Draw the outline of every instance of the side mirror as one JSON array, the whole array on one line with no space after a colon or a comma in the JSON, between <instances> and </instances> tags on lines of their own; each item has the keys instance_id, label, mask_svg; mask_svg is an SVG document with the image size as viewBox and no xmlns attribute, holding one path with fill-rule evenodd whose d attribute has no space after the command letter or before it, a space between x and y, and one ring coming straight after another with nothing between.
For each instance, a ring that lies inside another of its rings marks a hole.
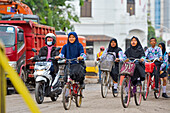
<instances>
[{"instance_id":1,"label":"side mirror","mask_svg":"<svg viewBox=\"0 0 170 113\"><path fill-rule=\"evenodd\" d=\"M55 51L58 51L62 48L60 47L59 47L55 49L57 50Z\"/></svg>"},{"instance_id":2,"label":"side mirror","mask_svg":"<svg viewBox=\"0 0 170 113\"><path fill-rule=\"evenodd\" d=\"M32 48L33 53L34 52L36 52L38 51L34 48Z\"/></svg>"}]
</instances>

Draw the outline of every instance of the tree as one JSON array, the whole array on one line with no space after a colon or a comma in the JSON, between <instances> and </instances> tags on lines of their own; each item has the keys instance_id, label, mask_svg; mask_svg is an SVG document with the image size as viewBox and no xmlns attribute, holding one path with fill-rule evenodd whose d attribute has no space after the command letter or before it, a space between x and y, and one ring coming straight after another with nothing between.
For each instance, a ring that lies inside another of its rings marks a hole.
<instances>
[{"instance_id":1,"label":"tree","mask_svg":"<svg viewBox=\"0 0 170 113\"><path fill-rule=\"evenodd\" d=\"M148 46L151 46L150 43L149 43L151 38L154 37L155 37L155 30L152 26L150 21L148 21L148 38L147 36L148 40Z\"/></svg>"},{"instance_id":2,"label":"tree","mask_svg":"<svg viewBox=\"0 0 170 113\"><path fill-rule=\"evenodd\" d=\"M26 1L22 1L30 7L35 15L38 15L40 19L40 23L43 24L55 27L56 30L64 30L62 31L70 30L74 30L74 26L72 25L71 25L70 21L79 22L79 17L75 14L75 10L73 5L71 3L67 2L65 2L69 0L24 0ZM80 5L82 6L84 2L84 0L80 0Z\"/></svg>"},{"instance_id":3,"label":"tree","mask_svg":"<svg viewBox=\"0 0 170 113\"><path fill-rule=\"evenodd\" d=\"M157 46L160 42L164 42L165 44L165 41L161 38L163 37L156 37L155 34L155 28L152 26L150 21L148 21L148 46L152 46L150 44L150 38L155 37L157 40Z\"/></svg>"}]
</instances>

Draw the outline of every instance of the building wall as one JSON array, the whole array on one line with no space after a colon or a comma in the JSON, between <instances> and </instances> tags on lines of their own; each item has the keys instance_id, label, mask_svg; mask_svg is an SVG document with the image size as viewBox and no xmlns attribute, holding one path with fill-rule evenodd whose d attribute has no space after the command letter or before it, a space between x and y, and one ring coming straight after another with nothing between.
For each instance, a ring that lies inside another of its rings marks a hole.
<instances>
[{"instance_id":1,"label":"building wall","mask_svg":"<svg viewBox=\"0 0 170 113\"><path fill-rule=\"evenodd\" d=\"M164 26L170 29L170 0L164 0Z\"/></svg>"},{"instance_id":2,"label":"building wall","mask_svg":"<svg viewBox=\"0 0 170 113\"><path fill-rule=\"evenodd\" d=\"M135 10L135 15L130 16L127 12L127 0L91 0L92 2L92 17L80 17L80 18L81 23L76 23L72 22L75 28L75 31L80 35L107 35L105 36L113 37L117 39L120 47L121 47L124 52L125 50L126 44L125 39L130 39L132 35L137 35L141 41L142 45L145 46L147 45L147 0L134 0L136 1ZM106 46L109 44L105 43L94 42L94 59L97 52L97 48L102 45L102 46ZM80 16L80 11L81 9L79 5L79 0L74 0L72 3L76 5L76 13ZM136 29L136 34L135 32Z\"/></svg>"}]
</instances>

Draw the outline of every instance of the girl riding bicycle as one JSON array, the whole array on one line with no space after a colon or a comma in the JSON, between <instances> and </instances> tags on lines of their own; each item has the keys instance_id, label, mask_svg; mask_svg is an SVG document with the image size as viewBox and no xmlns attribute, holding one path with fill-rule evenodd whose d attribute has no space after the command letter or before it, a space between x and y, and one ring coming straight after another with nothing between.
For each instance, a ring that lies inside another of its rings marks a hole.
<instances>
[{"instance_id":1,"label":"girl riding bicycle","mask_svg":"<svg viewBox=\"0 0 170 113\"><path fill-rule=\"evenodd\" d=\"M86 59L86 55L85 55L83 47L81 43L79 43L78 37L76 33L74 32L70 32L68 35L68 39L67 44L64 45L60 54L60 55L55 57L56 59L63 58L70 59L77 58L79 60L84 60ZM83 67L84 73L84 75L80 77L79 81L78 81L83 89L85 87L84 83L85 69L84 62L79 61L81 62L78 65L76 61L73 61L71 64L71 68L74 67L72 68L76 68ZM67 81L65 80L67 80L67 79L66 75L64 79L66 83ZM73 78L74 74L73 76L70 77ZM77 69L73 69L75 70ZM80 65L82 66L79 66ZM67 66L66 67L67 69ZM78 76L77 77L78 79Z\"/></svg>"},{"instance_id":2,"label":"girl riding bicycle","mask_svg":"<svg viewBox=\"0 0 170 113\"><path fill-rule=\"evenodd\" d=\"M162 62L160 69L161 75L160 73L160 78L163 78L163 84L162 97L167 98L169 98L167 94L166 93L166 87L168 76L167 72L168 64L168 55L166 51L166 48L164 43L159 43L158 47L159 46L162 50L162 54L163 56L162 55L163 60L163 64Z\"/></svg>"},{"instance_id":3,"label":"girl riding bicycle","mask_svg":"<svg viewBox=\"0 0 170 113\"><path fill-rule=\"evenodd\" d=\"M115 67L113 68L112 66L112 69L110 73L111 76L114 81L114 93L118 93L117 88L118 84L118 80L119 68L119 59L121 56L122 55L123 55L122 49L118 47L118 44L116 39L114 38L112 39L111 39L108 47L104 52L101 57L100 57L96 60L99 60L103 58L108 52L114 52L116 56L115 63Z\"/></svg>"},{"instance_id":4,"label":"girl riding bicycle","mask_svg":"<svg viewBox=\"0 0 170 113\"><path fill-rule=\"evenodd\" d=\"M136 67L134 73L134 74L131 79L134 86L135 85L141 85L141 81L145 80L145 66L144 64L145 56L143 48L138 38L134 36L131 38L131 43L129 48L125 51L124 57L120 59L124 59L125 60L126 58L126 61L130 61L128 60L132 58L135 59L140 59L140 62L135 62Z\"/></svg>"}]
</instances>

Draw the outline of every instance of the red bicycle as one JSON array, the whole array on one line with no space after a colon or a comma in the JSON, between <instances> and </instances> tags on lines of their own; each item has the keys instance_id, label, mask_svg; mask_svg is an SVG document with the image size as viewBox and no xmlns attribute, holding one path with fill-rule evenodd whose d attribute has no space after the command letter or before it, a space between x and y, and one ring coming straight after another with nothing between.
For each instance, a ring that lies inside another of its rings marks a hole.
<instances>
[{"instance_id":1,"label":"red bicycle","mask_svg":"<svg viewBox=\"0 0 170 113\"><path fill-rule=\"evenodd\" d=\"M70 64L73 60L74 61L80 62L75 58L73 59L66 59L67 62L68 60L68 68L66 68L67 80L66 84L65 85L63 91L63 105L65 109L65 110L69 110L71 105L71 100L72 100L74 99L77 107L80 107L82 103L82 98L83 98L82 94L82 90L84 89L80 88L80 86L79 82L76 82L70 78Z\"/></svg>"},{"instance_id":2,"label":"red bicycle","mask_svg":"<svg viewBox=\"0 0 170 113\"><path fill-rule=\"evenodd\" d=\"M155 77L153 76L152 78L152 75L154 68L156 69L155 63L153 62L157 61L160 62L158 61L160 60L156 59L152 62L148 60L149 61L145 63L145 70L146 74L144 83L143 84L143 99L146 100L149 94L149 89L151 85L151 89L155 90L154 89L155 87ZM159 77L158 86L158 90L159 88L158 92L153 91L155 92L154 93L154 95L157 100L160 96L161 90L161 80Z\"/></svg>"}]
</instances>

